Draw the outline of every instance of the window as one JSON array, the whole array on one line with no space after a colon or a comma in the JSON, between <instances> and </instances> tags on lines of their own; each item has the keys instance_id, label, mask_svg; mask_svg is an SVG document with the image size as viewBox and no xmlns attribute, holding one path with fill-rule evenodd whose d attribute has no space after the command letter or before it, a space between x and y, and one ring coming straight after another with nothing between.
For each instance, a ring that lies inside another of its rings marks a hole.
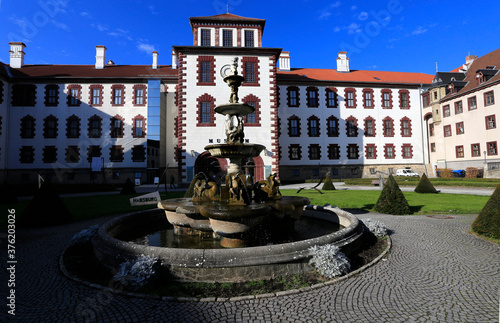
<instances>
[{"instance_id":1,"label":"window","mask_svg":"<svg viewBox=\"0 0 500 323\"><path fill-rule=\"evenodd\" d=\"M452 134L451 129L451 125L448 125L444 126L444 136L446 137L450 137Z\"/></svg>"},{"instance_id":2,"label":"window","mask_svg":"<svg viewBox=\"0 0 500 323\"><path fill-rule=\"evenodd\" d=\"M464 158L464 147L462 145L454 147L456 148L456 158Z\"/></svg>"},{"instance_id":3,"label":"window","mask_svg":"<svg viewBox=\"0 0 500 323\"><path fill-rule=\"evenodd\" d=\"M57 160L57 148L54 146L45 146L43 149L43 163L55 163Z\"/></svg>"},{"instance_id":4,"label":"window","mask_svg":"<svg viewBox=\"0 0 500 323\"><path fill-rule=\"evenodd\" d=\"M468 110L473 110L477 109L477 101L475 96L473 97L468 98Z\"/></svg>"},{"instance_id":5,"label":"window","mask_svg":"<svg viewBox=\"0 0 500 323\"><path fill-rule=\"evenodd\" d=\"M300 160L301 158L301 146L297 144L293 144L289 146L289 159L292 160Z\"/></svg>"},{"instance_id":6,"label":"window","mask_svg":"<svg viewBox=\"0 0 500 323\"><path fill-rule=\"evenodd\" d=\"M25 139L30 138L34 138L35 136L35 120L32 116L28 115L21 119L21 132L20 136Z\"/></svg>"},{"instance_id":7,"label":"window","mask_svg":"<svg viewBox=\"0 0 500 323\"><path fill-rule=\"evenodd\" d=\"M58 100L59 86L54 84L50 84L45 86L45 106L49 107L50 106L57 106L58 104Z\"/></svg>"},{"instance_id":8,"label":"window","mask_svg":"<svg viewBox=\"0 0 500 323\"><path fill-rule=\"evenodd\" d=\"M57 138L58 121L56 117L55 117L51 115L44 119L44 138Z\"/></svg>"},{"instance_id":9,"label":"window","mask_svg":"<svg viewBox=\"0 0 500 323\"><path fill-rule=\"evenodd\" d=\"M88 119L88 137L91 138L100 138L102 134L102 118L96 115L93 116Z\"/></svg>"},{"instance_id":10,"label":"window","mask_svg":"<svg viewBox=\"0 0 500 323\"><path fill-rule=\"evenodd\" d=\"M327 88L326 91L326 104L328 108L337 108L338 104L337 91L335 88Z\"/></svg>"},{"instance_id":11,"label":"window","mask_svg":"<svg viewBox=\"0 0 500 323\"><path fill-rule=\"evenodd\" d=\"M356 108L356 100L355 89L351 88L347 88L346 87L345 92L346 108Z\"/></svg>"},{"instance_id":12,"label":"window","mask_svg":"<svg viewBox=\"0 0 500 323\"><path fill-rule=\"evenodd\" d=\"M80 118L75 115L73 115L66 119L66 137L69 138L79 138L80 136Z\"/></svg>"},{"instance_id":13,"label":"window","mask_svg":"<svg viewBox=\"0 0 500 323\"><path fill-rule=\"evenodd\" d=\"M347 153L348 159L358 159L359 157L359 148L357 144L349 144L347 148Z\"/></svg>"},{"instance_id":14,"label":"window","mask_svg":"<svg viewBox=\"0 0 500 323\"><path fill-rule=\"evenodd\" d=\"M413 148L411 144L403 144L402 147L402 156L404 159L408 159L413 157Z\"/></svg>"},{"instance_id":15,"label":"window","mask_svg":"<svg viewBox=\"0 0 500 323\"><path fill-rule=\"evenodd\" d=\"M411 125L411 121L409 118L405 117L401 119L401 136L404 137L411 137L412 133Z\"/></svg>"},{"instance_id":16,"label":"window","mask_svg":"<svg viewBox=\"0 0 500 323\"><path fill-rule=\"evenodd\" d=\"M134 106L144 106L146 103L146 85L134 85L133 90L133 102Z\"/></svg>"},{"instance_id":17,"label":"window","mask_svg":"<svg viewBox=\"0 0 500 323\"><path fill-rule=\"evenodd\" d=\"M124 93L125 95L124 85L113 85L112 88L112 103L111 101L112 106L120 106L124 105Z\"/></svg>"},{"instance_id":18,"label":"window","mask_svg":"<svg viewBox=\"0 0 500 323\"><path fill-rule=\"evenodd\" d=\"M384 137L392 137L394 136L394 132L393 119L389 117L387 117L383 120L384 130Z\"/></svg>"},{"instance_id":19,"label":"window","mask_svg":"<svg viewBox=\"0 0 500 323\"><path fill-rule=\"evenodd\" d=\"M387 159L394 159L395 157L394 149L394 145L392 144L386 144L384 147L384 157Z\"/></svg>"},{"instance_id":20,"label":"window","mask_svg":"<svg viewBox=\"0 0 500 323\"><path fill-rule=\"evenodd\" d=\"M459 114L463 113L463 108L462 101L457 101L459 102L455 102L455 114Z\"/></svg>"},{"instance_id":21,"label":"window","mask_svg":"<svg viewBox=\"0 0 500 323\"><path fill-rule=\"evenodd\" d=\"M91 85L90 88L90 100L89 105L94 106L101 106L102 104L102 94L103 86L101 85Z\"/></svg>"},{"instance_id":22,"label":"window","mask_svg":"<svg viewBox=\"0 0 500 323\"><path fill-rule=\"evenodd\" d=\"M381 91L382 99L382 107L386 109L391 109L393 105L392 102L392 91L388 89L384 89Z\"/></svg>"},{"instance_id":23,"label":"window","mask_svg":"<svg viewBox=\"0 0 500 323\"><path fill-rule=\"evenodd\" d=\"M113 162L123 162L124 158L124 150L122 146L120 145L112 145L110 148L110 161Z\"/></svg>"},{"instance_id":24,"label":"window","mask_svg":"<svg viewBox=\"0 0 500 323\"><path fill-rule=\"evenodd\" d=\"M201 29L201 46L211 46L211 31L208 29Z\"/></svg>"},{"instance_id":25,"label":"window","mask_svg":"<svg viewBox=\"0 0 500 323\"><path fill-rule=\"evenodd\" d=\"M198 104L197 105L198 111L197 122L197 126L215 126L215 110L214 112L215 104L215 98L206 93L197 99Z\"/></svg>"},{"instance_id":26,"label":"window","mask_svg":"<svg viewBox=\"0 0 500 323\"><path fill-rule=\"evenodd\" d=\"M457 135L464 134L464 122L458 122L460 123L456 123L456 131Z\"/></svg>"},{"instance_id":27,"label":"window","mask_svg":"<svg viewBox=\"0 0 500 323\"><path fill-rule=\"evenodd\" d=\"M497 143L496 141L494 142L487 142L487 146L488 150L487 151L488 156L497 155L498 155Z\"/></svg>"},{"instance_id":28,"label":"window","mask_svg":"<svg viewBox=\"0 0 500 323\"><path fill-rule=\"evenodd\" d=\"M36 106L36 85L32 84L12 84L12 106Z\"/></svg>"},{"instance_id":29,"label":"window","mask_svg":"<svg viewBox=\"0 0 500 323\"><path fill-rule=\"evenodd\" d=\"M347 118L346 123L346 132L348 137L357 137L358 135L357 119L351 116L352 117Z\"/></svg>"},{"instance_id":30,"label":"window","mask_svg":"<svg viewBox=\"0 0 500 323\"><path fill-rule=\"evenodd\" d=\"M471 144L471 153L472 157L479 157L481 156L480 145L479 143L474 143L476 144Z\"/></svg>"},{"instance_id":31,"label":"window","mask_svg":"<svg viewBox=\"0 0 500 323\"><path fill-rule=\"evenodd\" d=\"M485 116L486 126L486 130L494 129L496 128L496 124L495 115Z\"/></svg>"},{"instance_id":32,"label":"window","mask_svg":"<svg viewBox=\"0 0 500 323\"><path fill-rule=\"evenodd\" d=\"M317 107L319 106L318 93L318 89L315 87L309 87L306 89L307 97L307 106L310 107Z\"/></svg>"},{"instance_id":33,"label":"window","mask_svg":"<svg viewBox=\"0 0 500 323\"><path fill-rule=\"evenodd\" d=\"M376 133L375 130L375 120L371 117L367 117L364 121L364 133L365 137L374 137Z\"/></svg>"},{"instance_id":34,"label":"window","mask_svg":"<svg viewBox=\"0 0 500 323\"><path fill-rule=\"evenodd\" d=\"M215 58L212 56L199 56L197 59L198 77L198 81L197 85L209 85L211 86L215 85Z\"/></svg>"},{"instance_id":35,"label":"window","mask_svg":"<svg viewBox=\"0 0 500 323\"><path fill-rule=\"evenodd\" d=\"M409 91L407 90L399 90L399 97L400 109L409 109L410 107L409 95Z\"/></svg>"},{"instance_id":36,"label":"window","mask_svg":"<svg viewBox=\"0 0 500 323\"><path fill-rule=\"evenodd\" d=\"M431 152L436 152L436 144L435 143L431 143L430 145L431 149Z\"/></svg>"},{"instance_id":37,"label":"window","mask_svg":"<svg viewBox=\"0 0 500 323\"><path fill-rule=\"evenodd\" d=\"M309 137L318 137L320 136L319 123L319 119L315 116L310 116L312 117L308 118L308 133Z\"/></svg>"},{"instance_id":38,"label":"window","mask_svg":"<svg viewBox=\"0 0 500 323\"><path fill-rule=\"evenodd\" d=\"M437 100L438 96L438 94L436 90L435 92L433 92L434 101L435 100Z\"/></svg>"},{"instance_id":39,"label":"window","mask_svg":"<svg viewBox=\"0 0 500 323\"><path fill-rule=\"evenodd\" d=\"M300 102L299 99L299 89L300 88L292 86L294 87L289 87L287 88L288 96L287 94L288 106L291 107L298 107Z\"/></svg>"},{"instance_id":40,"label":"window","mask_svg":"<svg viewBox=\"0 0 500 323\"><path fill-rule=\"evenodd\" d=\"M20 149L20 163L25 163L23 164L29 163L33 163L34 161L34 156L35 150L33 146L22 146Z\"/></svg>"},{"instance_id":41,"label":"window","mask_svg":"<svg viewBox=\"0 0 500 323\"><path fill-rule=\"evenodd\" d=\"M338 137L339 135L339 123L338 118L334 117L335 116L330 116L327 120L327 132L329 137Z\"/></svg>"},{"instance_id":42,"label":"window","mask_svg":"<svg viewBox=\"0 0 500 323\"><path fill-rule=\"evenodd\" d=\"M252 30L245 30L244 34L245 40L245 47L253 47L255 46L254 37L254 31Z\"/></svg>"},{"instance_id":43,"label":"window","mask_svg":"<svg viewBox=\"0 0 500 323\"><path fill-rule=\"evenodd\" d=\"M293 116L288 119L288 135L291 137L300 137L301 134L300 129L300 120L297 116Z\"/></svg>"},{"instance_id":44,"label":"window","mask_svg":"<svg viewBox=\"0 0 500 323\"><path fill-rule=\"evenodd\" d=\"M232 47L233 45L233 30L223 29L223 47Z\"/></svg>"},{"instance_id":45,"label":"window","mask_svg":"<svg viewBox=\"0 0 500 323\"><path fill-rule=\"evenodd\" d=\"M300 176L300 170L298 169L294 169L292 170L292 174L295 178L296 177Z\"/></svg>"},{"instance_id":46,"label":"window","mask_svg":"<svg viewBox=\"0 0 500 323\"><path fill-rule=\"evenodd\" d=\"M242 99L242 102L251 106L255 108L254 112L250 113L245 116L244 117L245 126L260 126L260 99L254 95L253 94L249 94Z\"/></svg>"},{"instance_id":47,"label":"window","mask_svg":"<svg viewBox=\"0 0 500 323\"><path fill-rule=\"evenodd\" d=\"M70 106L80 106L81 102L81 86L79 85L69 85L67 89L67 105Z\"/></svg>"},{"instance_id":48,"label":"window","mask_svg":"<svg viewBox=\"0 0 500 323\"><path fill-rule=\"evenodd\" d=\"M377 152L375 144L367 144L365 147L365 158L368 159L376 159L377 157Z\"/></svg>"},{"instance_id":49,"label":"window","mask_svg":"<svg viewBox=\"0 0 500 323\"><path fill-rule=\"evenodd\" d=\"M144 146L142 145L134 145L132 149L132 161L135 162L144 162L146 159L146 151Z\"/></svg>"},{"instance_id":50,"label":"window","mask_svg":"<svg viewBox=\"0 0 500 323\"><path fill-rule=\"evenodd\" d=\"M333 160L338 159L340 159L340 148L338 144L329 144L328 147L328 158Z\"/></svg>"},{"instance_id":51,"label":"window","mask_svg":"<svg viewBox=\"0 0 500 323\"><path fill-rule=\"evenodd\" d=\"M486 106L493 105L495 103L494 100L494 95L493 91L488 92L484 93L484 105Z\"/></svg>"},{"instance_id":52,"label":"window","mask_svg":"<svg viewBox=\"0 0 500 323\"><path fill-rule=\"evenodd\" d=\"M245 78L245 82L241 85L244 86L259 86L259 59L256 57L243 57L242 60L242 69L243 77Z\"/></svg>"},{"instance_id":53,"label":"window","mask_svg":"<svg viewBox=\"0 0 500 323\"><path fill-rule=\"evenodd\" d=\"M145 119L142 115L138 115L133 118L132 136L135 138L144 138L146 134L146 124Z\"/></svg>"},{"instance_id":54,"label":"window","mask_svg":"<svg viewBox=\"0 0 500 323\"><path fill-rule=\"evenodd\" d=\"M435 129L434 124L429 124L429 134L430 136L434 136L435 132Z\"/></svg>"},{"instance_id":55,"label":"window","mask_svg":"<svg viewBox=\"0 0 500 323\"><path fill-rule=\"evenodd\" d=\"M121 116L117 115L117 116L110 118L110 130L111 138L121 138L123 137L124 129L124 124L123 119Z\"/></svg>"},{"instance_id":56,"label":"window","mask_svg":"<svg viewBox=\"0 0 500 323\"><path fill-rule=\"evenodd\" d=\"M87 159L89 163L91 163L93 157L101 157L101 147L97 145L92 145L88 147L87 153L88 157Z\"/></svg>"},{"instance_id":57,"label":"window","mask_svg":"<svg viewBox=\"0 0 500 323\"><path fill-rule=\"evenodd\" d=\"M321 157L320 152L320 148L319 144L312 144L310 145L309 146L309 159L312 160L319 160Z\"/></svg>"},{"instance_id":58,"label":"window","mask_svg":"<svg viewBox=\"0 0 500 323\"><path fill-rule=\"evenodd\" d=\"M80 157L79 150L80 150L78 146L67 146L66 149L65 159L67 163L77 163L80 161Z\"/></svg>"},{"instance_id":59,"label":"window","mask_svg":"<svg viewBox=\"0 0 500 323\"><path fill-rule=\"evenodd\" d=\"M374 107L373 102L373 90L371 89L364 89L363 92L363 104L364 108L372 108Z\"/></svg>"},{"instance_id":60,"label":"window","mask_svg":"<svg viewBox=\"0 0 500 323\"><path fill-rule=\"evenodd\" d=\"M449 117L451 114L450 110L450 106L449 105L445 105L444 107L443 105L443 117Z\"/></svg>"},{"instance_id":61,"label":"window","mask_svg":"<svg viewBox=\"0 0 500 323\"><path fill-rule=\"evenodd\" d=\"M423 107L429 107L430 105L430 97L429 93L425 93L422 95Z\"/></svg>"}]
</instances>

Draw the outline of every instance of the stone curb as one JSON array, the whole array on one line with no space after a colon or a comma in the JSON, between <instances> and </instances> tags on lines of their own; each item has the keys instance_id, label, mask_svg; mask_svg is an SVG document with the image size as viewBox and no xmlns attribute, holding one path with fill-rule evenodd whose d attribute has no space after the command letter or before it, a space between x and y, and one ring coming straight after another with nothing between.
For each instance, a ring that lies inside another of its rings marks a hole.
<instances>
[{"instance_id":1,"label":"stone curb","mask_svg":"<svg viewBox=\"0 0 500 323\"><path fill-rule=\"evenodd\" d=\"M369 263L356 270L338 278L335 278L324 283L321 283L297 289L283 291L272 293L225 298L213 297L202 298L190 297L177 297L167 296L151 295L125 291L88 282L70 274L65 267L63 259L66 249L61 254L59 258L59 268L62 274L73 281L94 289L98 289L115 294L123 295L146 299L154 299L166 301L189 302L234 302L239 301L274 297L287 296L307 292L340 282L358 274L368 269L380 261L389 251L392 247L392 241L389 235L387 235L388 246L380 255Z\"/></svg>"}]
</instances>

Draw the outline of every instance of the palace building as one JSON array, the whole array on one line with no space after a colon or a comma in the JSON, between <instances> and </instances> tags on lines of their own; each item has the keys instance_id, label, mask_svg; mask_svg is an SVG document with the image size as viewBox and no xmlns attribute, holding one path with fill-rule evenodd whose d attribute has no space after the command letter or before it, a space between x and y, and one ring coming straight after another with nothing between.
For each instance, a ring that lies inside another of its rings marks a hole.
<instances>
[{"instance_id":1,"label":"palace building","mask_svg":"<svg viewBox=\"0 0 500 323\"><path fill-rule=\"evenodd\" d=\"M123 182L126 178L139 179L142 183L151 182L165 172L169 178L172 173L178 182L188 183L199 171L216 178L225 171L228 163L225 159L213 157L203 149L206 145L224 142L224 117L214 113L214 106L229 102L230 88L222 81L233 59L238 58L238 73L247 79L239 89L239 100L255 107L255 112L245 117L245 142L262 144L267 148L257 157L244 161L243 169L256 180L262 180L273 172L286 181L319 178L329 171L333 178L374 177L380 172L390 174L401 168L410 167L420 173L428 171L429 159L427 129L423 113L421 93L431 86L432 74L357 70L350 67L348 53L339 52L337 57L332 57L332 69L292 68L291 54L279 48L261 47L266 20L226 14L212 16L190 18L194 44L190 46L172 46L171 65L159 65L159 54L154 51L152 65L118 65L106 59L106 46L96 46L95 64L86 65L24 65L26 46L22 43L10 42L10 64L0 64L0 179L15 183L34 182L38 173L56 182L74 183L91 182Z\"/></svg>"}]
</instances>

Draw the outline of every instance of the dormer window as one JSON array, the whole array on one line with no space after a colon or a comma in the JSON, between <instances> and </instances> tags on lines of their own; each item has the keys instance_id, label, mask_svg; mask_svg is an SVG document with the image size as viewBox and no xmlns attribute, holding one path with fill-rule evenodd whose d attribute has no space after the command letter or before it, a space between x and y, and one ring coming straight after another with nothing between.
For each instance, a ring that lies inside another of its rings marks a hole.
<instances>
[{"instance_id":1,"label":"dormer window","mask_svg":"<svg viewBox=\"0 0 500 323\"><path fill-rule=\"evenodd\" d=\"M201 29L201 46L211 46L211 31L208 29Z\"/></svg>"},{"instance_id":2,"label":"dormer window","mask_svg":"<svg viewBox=\"0 0 500 323\"><path fill-rule=\"evenodd\" d=\"M485 80L484 75L480 72L476 74L476 76L477 84L481 84L481 83L485 82Z\"/></svg>"},{"instance_id":3,"label":"dormer window","mask_svg":"<svg viewBox=\"0 0 500 323\"><path fill-rule=\"evenodd\" d=\"M224 29L223 32L223 47L233 47L233 32L232 30Z\"/></svg>"}]
</instances>

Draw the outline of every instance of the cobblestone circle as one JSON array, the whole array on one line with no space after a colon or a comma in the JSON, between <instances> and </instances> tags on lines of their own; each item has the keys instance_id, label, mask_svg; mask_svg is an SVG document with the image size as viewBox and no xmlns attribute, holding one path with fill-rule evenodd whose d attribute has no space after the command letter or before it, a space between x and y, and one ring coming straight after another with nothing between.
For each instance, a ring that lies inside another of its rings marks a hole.
<instances>
[{"instance_id":1,"label":"cobblestone circle","mask_svg":"<svg viewBox=\"0 0 500 323\"><path fill-rule=\"evenodd\" d=\"M145 298L111 293L105 289L92 288L68 279L60 272L58 264L60 254L67 246L73 235L94 224L101 224L111 219L110 217L42 229L18 229L16 233L16 254L18 258L16 277L16 316L7 315L7 306L3 306L1 321L44 322L499 322L500 261L500 248L467 232L476 215L454 215L452 219L433 218L425 216L396 216L373 213L357 214L360 219L369 218L383 222L392 232L392 249L385 259L362 273L330 285L293 294L270 297L242 298L238 301L214 298L197 301L179 301ZM7 282L7 272L4 263L0 281Z\"/></svg>"}]
</instances>

